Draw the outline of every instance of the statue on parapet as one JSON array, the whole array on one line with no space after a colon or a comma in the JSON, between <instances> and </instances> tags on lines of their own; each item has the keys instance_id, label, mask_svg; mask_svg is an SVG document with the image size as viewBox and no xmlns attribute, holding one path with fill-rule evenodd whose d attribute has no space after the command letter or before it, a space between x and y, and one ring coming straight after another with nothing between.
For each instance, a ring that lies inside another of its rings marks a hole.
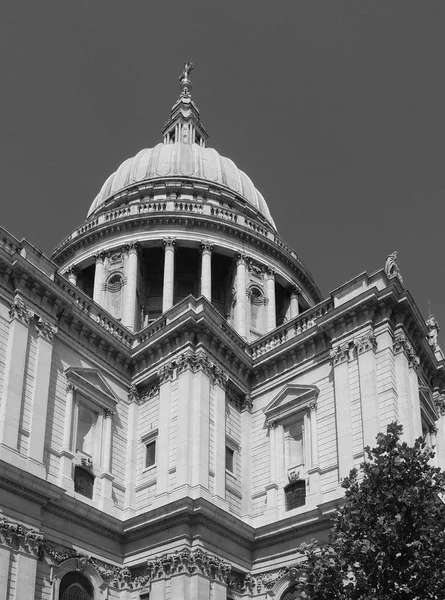
<instances>
[{"instance_id":1,"label":"statue on parapet","mask_svg":"<svg viewBox=\"0 0 445 600\"><path fill-rule=\"evenodd\" d=\"M428 343L435 349L438 345L438 334L440 329L437 321L434 316L435 315L430 315L428 319L427 318L426 323L428 330Z\"/></svg>"},{"instance_id":2,"label":"statue on parapet","mask_svg":"<svg viewBox=\"0 0 445 600\"><path fill-rule=\"evenodd\" d=\"M399 268L396 262L397 258L397 251L395 251L389 255L386 260L384 269L385 273L389 279L397 277L402 284L403 282Z\"/></svg>"}]
</instances>

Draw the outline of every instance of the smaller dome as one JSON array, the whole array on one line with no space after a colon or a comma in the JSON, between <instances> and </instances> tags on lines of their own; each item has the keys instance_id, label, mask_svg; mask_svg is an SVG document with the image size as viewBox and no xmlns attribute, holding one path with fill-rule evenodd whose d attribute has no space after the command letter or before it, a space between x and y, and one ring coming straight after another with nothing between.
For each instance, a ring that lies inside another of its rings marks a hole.
<instances>
[{"instance_id":1,"label":"smaller dome","mask_svg":"<svg viewBox=\"0 0 445 600\"><path fill-rule=\"evenodd\" d=\"M229 159L222 156L215 150L195 143L183 143L177 142L168 144L161 143L150 149L141 150L138 154L122 163L115 173L108 178L92 204L88 213L88 217L103 206L112 196L130 186L145 181L174 177L197 179L220 185L239 195L263 215L270 224L276 228L264 198L254 185L250 178Z\"/></svg>"}]
</instances>

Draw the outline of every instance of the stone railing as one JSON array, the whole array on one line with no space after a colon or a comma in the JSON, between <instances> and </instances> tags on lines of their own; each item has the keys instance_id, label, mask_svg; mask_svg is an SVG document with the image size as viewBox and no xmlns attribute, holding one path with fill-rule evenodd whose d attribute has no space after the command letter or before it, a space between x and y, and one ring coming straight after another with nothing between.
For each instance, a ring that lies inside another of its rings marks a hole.
<instances>
[{"instance_id":1,"label":"stone railing","mask_svg":"<svg viewBox=\"0 0 445 600\"><path fill-rule=\"evenodd\" d=\"M316 325L316 321L322 316L333 310L334 306L333 300L329 298L301 314L268 334L265 335L256 342L250 346L250 353L253 359L258 358L284 343L288 340L297 336Z\"/></svg>"},{"instance_id":2,"label":"stone railing","mask_svg":"<svg viewBox=\"0 0 445 600\"><path fill-rule=\"evenodd\" d=\"M66 293L71 297L73 304L112 335L128 347L131 347L133 336L128 330L98 305L93 302L92 298L68 282L64 277L57 275L54 282Z\"/></svg>"}]
</instances>

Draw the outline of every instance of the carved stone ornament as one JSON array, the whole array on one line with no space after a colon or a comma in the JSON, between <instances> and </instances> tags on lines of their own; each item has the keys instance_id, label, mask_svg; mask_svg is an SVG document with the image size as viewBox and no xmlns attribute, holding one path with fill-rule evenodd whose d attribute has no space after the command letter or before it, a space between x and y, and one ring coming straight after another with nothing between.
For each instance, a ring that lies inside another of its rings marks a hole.
<instances>
[{"instance_id":1,"label":"carved stone ornament","mask_svg":"<svg viewBox=\"0 0 445 600\"><path fill-rule=\"evenodd\" d=\"M29 325L30 321L34 316L34 313L26 304L20 297L16 297L13 301L10 306L9 313L11 320L17 319L26 325Z\"/></svg>"},{"instance_id":2,"label":"carved stone ornament","mask_svg":"<svg viewBox=\"0 0 445 600\"><path fill-rule=\"evenodd\" d=\"M277 428L278 424L277 422L272 420L273 421L268 421L267 425L268 429L268 431L273 430Z\"/></svg>"},{"instance_id":3,"label":"carved stone ornament","mask_svg":"<svg viewBox=\"0 0 445 600\"><path fill-rule=\"evenodd\" d=\"M58 333L58 328L40 317L36 325L36 329L39 336L41 336L47 340L52 343L54 340L54 336Z\"/></svg>"},{"instance_id":4,"label":"carved stone ornament","mask_svg":"<svg viewBox=\"0 0 445 600\"><path fill-rule=\"evenodd\" d=\"M402 284L403 282L399 268L396 262L397 258L397 250L387 257L385 264L384 270L386 275L387 275L388 279L392 279L397 277Z\"/></svg>"},{"instance_id":5,"label":"carved stone ornament","mask_svg":"<svg viewBox=\"0 0 445 600\"><path fill-rule=\"evenodd\" d=\"M410 367L417 367L420 363L420 359L418 358L412 345L403 331L399 331L394 341L393 348L394 353L397 354L401 352L404 352L407 358Z\"/></svg>"},{"instance_id":6,"label":"carved stone ornament","mask_svg":"<svg viewBox=\"0 0 445 600\"><path fill-rule=\"evenodd\" d=\"M103 264L108 256L108 253L102 250L102 251L99 252L93 255L93 259L94 259L96 263L101 261Z\"/></svg>"},{"instance_id":7,"label":"carved stone ornament","mask_svg":"<svg viewBox=\"0 0 445 600\"><path fill-rule=\"evenodd\" d=\"M134 402L139 403L141 399L139 392L134 384L129 387L128 394L128 399L130 402Z\"/></svg>"},{"instance_id":8,"label":"carved stone ornament","mask_svg":"<svg viewBox=\"0 0 445 600\"><path fill-rule=\"evenodd\" d=\"M208 554L200 549L193 551L186 549L182 549L173 553L165 554L148 561L145 567L139 567L132 569L131 578L131 587L134 589L145 586L154 579L161 578L167 578L178 573L202 573L212 580L216 580L228 584L232 571L231 565L218 557Z\"/></svg>"},{"instance_id":9,"label":"carved stone ornament","mask_svg":"<svg viewBox=\"0 0 445 600\"><path fill-rule=\"evenodd\" d=\"M157 373L159 380L160 385L166 381L171 380L173 376L176 364L175 362L170 362L160 368Z\"/></svg>"},{"instance_id":10,"label":"carved stone ornament","mask_svg":"<svg viewBox=\"0 0 445 600\"><path fill-rule=\"evenodd\" d=\"M124 246L124 252L127 254L133 253L137 254L140 251L141 247L138 241L134 241L129 243Z\"/></svg>"},{"instance_id":11,"label":"carved stone ornament","mask_svg":"<svg viewBox=\"0 0 445 600\"><path fill-rule=\"evenodd\" d=\"M288 479L289 483L293 483L299 480L300 478L300 476L299 471L291 471L289 472L288 473Z\"/></svg>"},{"instance_id":12,"label":"carved stone ornament","mask_svg":"<svg viewBox=\"0 0 445 600\"><path fill-rule=\"evenodd\" d=\"M155 396L159 393L160 384L160 380L159 379L153 383L145 389L143 391L141 394L140 399L141 402L147 401Z\"/></svg>"},{"instance_id":13,"label":"carved stone ornament","mask_svg":"<svg viewBox=\"0 0 445 600\"><path fill-rule=\"evenodd\" d=\"M114 415L115 414L113 410L108 409L104 409L104 412L105 418L112 418Z\"/></svg>"},{"instance_id":14,"label":"carved stone ornament","mask_svg":"<svg viewBox=\"0 0 445 600\"><path fill-rule=\"evenodd\" d=\"M162 241L164 248L165 251L169 250L174 251L175 245L176 247L176 242L174 238L164 238Z\"/></svg>"},{"instance_id":15,"label":"carved stone ornament","mask_svg":"<svg viewBox=\"0 0 445 600\"><path fill-rule=\"evenodd\" d=\"M301 296L302 294L302 293L301 289L297 286L293 286L291 290L291 297L297 298Z\"/></svg>"},{"instance_id":16,"label":"carved stone ornament","mask_svg":"<svg viewBox=\"0 0 445 600\"><path fill-rule=\"evenodd\" d=\"M250 412L252 412L253 406L253 402L249 394L246 394L241 404L241 409L242 411L247 410Z\"/></svg>"},{"instance_id":17,"label":"carved stone ornament","mask_svg":"<svg viewBox=\"0 0 445 600\"><path fill-rule=\"evenodd\" d=\"M265 271L265 267L253 259L249 258L247 261L247 267L249 271L258 277L261 278L263 277Z\"/></svg>"},{"instance_id":18,"label":"carved stone ornament","mask_svg":"<svg viewBox=\"0 0 445 600\"><path fill-rule=\"evenodd\" d=\"M434 316L435 315L431 315L426 322L428 329L428 343L435 349L438 345L438 334L440 330L438 323Z\"/></svg>"},{"instance_id":19,"label":"carved stone ornament","mask_svg":"<svg viewBox=\"0 0 445 600\"><path fill-rule=\"evenodd\" d=\"M375 336L373 332L369 332L363 336L359 338L354 340L354 345L357 351L357 355L367 351L372 349L375 352L377 348L377 341Z\"/></svg>"},{"instance_id":20,"label":"carved stone ornament","mask_svg":"<svg viewBox=\"0 0 445 600\"><path fill-rule=\"evenodd\" d=\"M445 393L439 393L435 399L435 404L439 412L443 417L445 414Z\"/></svg>"},{"instance_id":21,"label":"carved stone ornament","mask_svg":"<svg viewBox=\"0 0 445 600\"><path fill-rule=\"evenodd\" d=\"M344 344L337 347L331 351L330 356L333 367L334 366L350 360L350 353L349 344Z\"/></svg>"},{"instance_id":22,"label":"carved stone ornament","mask_svg":"<svg viewBox=\"0 0 445 600\"><path fill-rule=\"evenodd\" d=\"M89 457L81 457L80 461L82 466L83 467L87 469L92 470L93 468L93 462L91 458Z\"/></svg>"},{"instance_id":23,"label":"carved stone ornament","mask_svg":"<svg viewBox=\"0 0 445 600\"><path fill-rule=\"evenodd\" d=\"M43 535L39 532L22 526L16 523L10 522L3 518L0 518L0 543L4 544L16 550L21 551L40 557L43 555L43 546L45 539Z\"/></svg>"},{"instance_id":24,"label":"carved stone ornament","mask_svg":"<svg viewBox=\"0 0 445 600\"><path fill-rule=\"evenodd\" d=\"M214 247L212 243L205 241L201 241L200 246L202 254L206 253L211 254L213 251Z\"/></svg>"}]
</instances>

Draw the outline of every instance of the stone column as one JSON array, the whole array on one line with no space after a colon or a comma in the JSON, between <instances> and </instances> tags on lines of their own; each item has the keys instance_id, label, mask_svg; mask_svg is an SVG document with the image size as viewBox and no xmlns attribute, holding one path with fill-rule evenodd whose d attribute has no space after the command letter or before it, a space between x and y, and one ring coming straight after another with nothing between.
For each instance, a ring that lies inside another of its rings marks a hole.
<instances>
[{"instance_id":1,"label":"stone column","mask_svg":"<svg viewBox=\"0 0 445 600\"><path fill-rule=\"evenodd\" d=\"M122 316L122 324L132 331L135 331L136 321L137 289L138 277L138 256L139 246L137 242L133 242L125 247L126 255L125 269L126 279L124 290L124 296Z\"/></svg>"},{"instance_id":2,"label":"stone column","mask_svg":"<svg viewBox=\"0 0 445 600\"><path fill-rule=\"evenodd\" d=\"M246 338L246 323L247 319L246 302L246 288L247 284L246 277L246 261L244 255L239 254L237 255L236 270L236 300L234 324L236 329L240 336Z\"/></svg>"},{"instance_id":3,"label":"stone column","mask_svg":"<svg viewBox=\"0 0 445 600\"><path fill-rule=\"evenodd\" d=\"M128 411L128 429L126 462L125 477L125 486L124 511L127 517L133 516L136 509L136 494L135 489L136 483L137 461L137 453L139 437L138 427L139 417L139 407L140 397L135 386L131 386L128 393L129 406Z\"/></svg>"},{"instance_id":4,"label":"stone column","mask_svg":"<svg viewBox=\"0 0 445 600\"><path fill-rule=\"evenodd\" d=\"M76 287L77 283L78 269L76 267L72 266L66 272L66 274L70 283Z\"/></svg>"},{"instance_id":5,"label":"stone column","mask_svg":"<svg viewBox=\"0 0 445 600\"><path fill-rule=\"evenodd\" d=\"M225 501L226 487L226 470L225 466L226 462L225 452L226 448L226 396L227 378L223 376L214 380L215 415L214 432L214 449L215 471L215 480L214 493L220 499Z\"/></svg>"},{"instance_id":6,"label":"stone column","mask_svg":"<svg viewBox=\"0 0 445 600\"><path fill-rule=\"evenodd\" d=\"M266 281L267 297L268 301L267 306L267 332L271 331L276 328L276 311L275 288L275 272L271 269L267 269L266 274Z\"/></svg>"},{"instance_id":7,"label":"stone column","mask_svg":"<svg viewBox=\"0 0 445 600\"><path fill-rule=\"evenodd\" d=\"M175 246L175 240L171 238L167 238L163 240L164 252L165 250L164 267L163 296L162 311L165 312L174 305L174 268Z\"/></svg>"},{"instance_id":8,"label":"stone column","mask_svg":"<svg viewBox=\"0 0 445 600\"><path fill-rule=\"evenodd\" d=\"M252 442L252 416L253 402L247 394L241 409L241 437L242 441L241 464L241 487L242 491L241 510L241 515L251 516L252 512Z\"/></svg>"},{"instance_id":9,"label":"stone column","mask_svg":"<svg viewBox=\"0 0 445 600\"><path fill-rule=\"evenodd\" d=\"M334 376L334 389L336 416L339 481L343 480L354 466L352 425L351 410L351 402L349 380L349 349L347 344L334 349L331 354Z\"/></svg>"},{"instance_id":10,"label":"stone column","mask_svg":"<svg viewBox=\"0 0 445 600\"><path fill-rule=\"evenodd\" d=\"M93 293L93 300L100 305L103 306L104 291L105 279L105 264L106 254L104 251L94 255L95 263L95 273Z\"/></svg>"},{"instance_id":11,"label":"stone column","mask_svg":"<svg viewBox=\"0 0 445 600\"><path fill-rule=\"evenodd\" d=\"M6 351L2 399L0 406L0 445L5 445L17 451L20 418L21 410L29 329L29 324L33 314L20 297L16 297L11 306L9 313L11 318Z\"/></svg>"},{"instance_id":12,"label":"stone column","mask_svg":"<svg viewBox=\"0 0 445 600\"><path fill-rule=\"evenodd\" d=\"M375 354L377 347L377 342L373 332L368 332L354 342L357 353L362 418L363 440L364 446L369 446L374 447L376 443L376 437L381 429L380 424L376 366L376 358Z\"/></svg>"},{"instance_id":13,"label":"stone column","mask_svg":"<svg viewBox=\"0 0 445 600\"><path fill-rule=\"evenodd\" d=\"M211 266L211 262L213 247L214 246L207 242L201 242L201 252L202 256L201 263L201 295L207 298L211 303L211 289L212 285Z\"/></svg>"},{"instance_id":14,"label":"stone column","mask_svg":"<svg viewBox=\"0 0 445 600\"><path fill-rule=\"evenodd\" d=\"M310 468L308 469L309 479L310 493L319 494L320 492L321 481L319 463L318 438L317 409L317 401L313 400L309 405L308 410L308 424L310 431Z\"/></svg>"},{"instance_id":15,"label":"stone column","mask_svg":"<svg viewBox=\"0 0 445 600\"><path fill-rule=\"evenodd\" d=\"M74 456L71 448L72 438L73 423L75 386L70 382L68 381L66 391L66 400L64 418L63 445L60 454L60 460L59 479L60 485L66 489L73 489L72 468L72 463Z\"/></svg>"},{"instance_id":16,"label":"stone column","mask_svg":"<svg viewBox=\"0 0 445 600\"><path fill-rule=\"evenodd\" d=\"M290 302L290 319L292 319L299 315L299 306L298 299L301 294L301 291L295 286L291 289Z\"/></svg>"},{"instance_id":17,"label":"stone column","mask_svg":"<svg viewBox=\"0 0 445 600\"><path fill-rule=\"evenodd\" d=\"M36 357L35 378L32 399L32 405L29 442L28 447L28 457L31 461L35 461L41 465L42 469L41 476L46 478L46 471L43 465L43 459L47 414L47 410L51 368L54 337L58 328L40 318L36 326L38 334Z\"/></svg>"},{"instance_id":18,"label":"stone column","mask_svg":"<svg viewBox=\"0 0 445 600\"><path fill-rule=\"evenodd\" d=\"M157 495L166 494L169 492L169 460L170 432L171 391L171 385L173 374L173 369L172 365L168 364L158 371L159 383L159 417L158 440L157 467Z\"/></svg>"},{"instance_id":19,"label":"stone column","mask_svg":"<svg viewBox=\"0 0 445 600\"><path fill-rule=\"evenodd\" d=\"M277 478L278 480L277 465L277 436L278 424L274 421L270 421L268 424L269 440L269 453L270 475L270 479L269 484L266 485L266 513L268 517L273 519L277 517L278 485Z\"/></svg>"}]
</instances>

